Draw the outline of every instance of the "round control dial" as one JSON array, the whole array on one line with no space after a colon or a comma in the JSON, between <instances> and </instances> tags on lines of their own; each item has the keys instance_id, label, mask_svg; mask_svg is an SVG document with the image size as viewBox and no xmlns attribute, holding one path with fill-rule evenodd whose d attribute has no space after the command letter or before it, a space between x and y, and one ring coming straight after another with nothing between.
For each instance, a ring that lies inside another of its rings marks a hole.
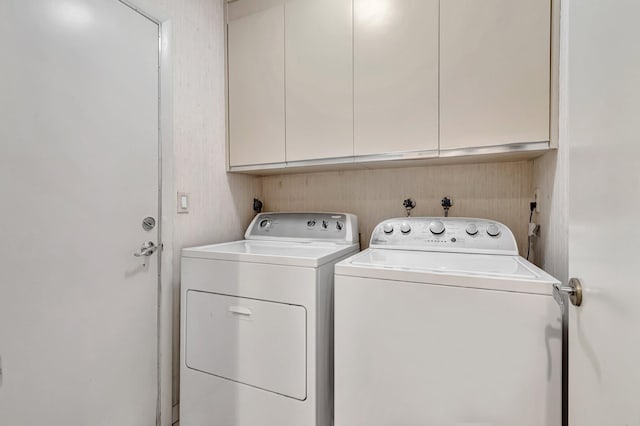
<instances>
[{"instance_id":1,"label":"round control dial","mask_svg":"<svg viewBox=\"0 0 640 426\"><path fill-rule=\"evenodd\" d=\"M407 223L403 223L400 228L400 229L403 234L407 234L410 233L411 229L411 226Z\"/></svg>"},{"instance_id":2,"label":"round control dial","mask_svg":"<svg viewBox=\"0 0 640 426\"><path fill-rule=\"evenodd\" d=\"M443 222L441 221L434 221L429 225L429 229L433 234L438 235L442 234L445 230L445 226Z\"/></svg>"},{"instance_id":3,"label":"round control dial","mask_svg":"<svg viewBox=\"0 0 640 426\"><path fill-rule=\"evenodd\" d=\"M393 225L389 223L385 223L383 226L383 230L385 234L392 234L394 230Z\"/></svg>"},{"instance_id":4,"label":"round control dial","mask_svg":"<svg viewBox=\"0 0 640 426\"><path fill-rule=\"evenodd\" d=\"M496 237L500 235L500 228L495 224L489 224L486 231L489 236Z\"/></svg>"},{"instance_id":5,"label":"round control dial","mask_svg":"<svg viewBox=\"0 0 640 426\"><path fill-rule=\"evenodd\" d=\"M270 219L262 219L259 223L260 228L264 229L268 229L271 225L272 223Z\"/></svg>"},{"instance_id":6,"label":"round control dial","mask_svg":"<svg viewBox=\"0 0 640 426\"><path fill-rule=\"evenodd\" d=\"M466 232L467 234L472 236L478 234L478 229L476 224L474 223L469 223L466 227Z\"/></svg>"}]
</instances>

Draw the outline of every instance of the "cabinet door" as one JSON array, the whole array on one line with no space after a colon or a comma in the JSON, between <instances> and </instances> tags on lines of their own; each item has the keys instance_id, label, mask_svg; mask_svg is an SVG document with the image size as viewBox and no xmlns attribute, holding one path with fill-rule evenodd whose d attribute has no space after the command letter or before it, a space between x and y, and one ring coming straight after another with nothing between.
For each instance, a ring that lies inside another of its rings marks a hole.
<instances>
[{"instance_id":1,"label":"cabinet door","mask_svg":"<svg viewBox=\"0 0 640 426\"><path fill-rule=\"evenodd\" d=\"M352 0L292 0L285 4L286 88L286 161L294 161L349 156L353 155L353 54L352 31Z\"/></svg>"},{"instance_id":2,"label":"cabinet door","mask_svg":"<svg viewBox=\"0 0 640 426\"><path fill-rule=\"evenodd\" d=\"M438 74L439 0L401 0L391 1L369 0L354 0L354 147L356 155L380 154L393 152L438 149Z\"/></svg>"},{"instance_id":3,"label":"cabinet door","mask_svg":"<svg viewBox=\"0 0 640 426\"><path fill-rule=\"evenodd\" d=\"M545 141L549 140L550 68L550 31L551 9L550 0L443 0L441 4L440 133L440 149L449 149Z\"/></svg>"},{"instance_id":4,"label":"cabinet door","mask_svg":"<svg viewBox=\"0 0 640 426\"><path fill-rule=\"evenodd\" d=\"M284 43L284 4L231 21L228 25L229 109L229 164L233 166L285 162Z\"/></svg>"}]
</instances>

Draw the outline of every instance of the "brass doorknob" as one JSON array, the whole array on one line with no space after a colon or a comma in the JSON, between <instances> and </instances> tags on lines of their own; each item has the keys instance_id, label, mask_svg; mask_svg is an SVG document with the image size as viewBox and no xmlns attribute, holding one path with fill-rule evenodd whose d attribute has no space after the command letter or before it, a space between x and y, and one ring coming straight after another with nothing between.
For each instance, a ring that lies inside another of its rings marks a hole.
<instances>
[{"instance_id":1,"label":"brass doorknob","mask_svg":"<svg viewBox=\"0 0 640 426\"><path fill-rule=\"evenodd\" d=\"M582 296L583 294L581 281L576 278L571 278L567 285L558 284L554 284L554 297L562 304L562 296L567 296L572 305L577 307L582 305Z\"/></svg>"}]
</instances>

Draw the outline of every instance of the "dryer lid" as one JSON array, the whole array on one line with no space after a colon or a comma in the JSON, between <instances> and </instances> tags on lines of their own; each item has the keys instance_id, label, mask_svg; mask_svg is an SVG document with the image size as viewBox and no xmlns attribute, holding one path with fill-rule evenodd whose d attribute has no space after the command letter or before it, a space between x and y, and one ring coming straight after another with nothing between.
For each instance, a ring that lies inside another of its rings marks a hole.
<instances>
[{"instance_id":1,"label":"dryer lid","mask_svg":"<svg viewBox=\"0 0 640 426\"><path fill-rule=\"evenodd\" d=\"M183 257L244 262L306 267L317 267L356 252L359 248L358 244L310 241L305 242L285 241L242 240L238 241L183 249L182 253Z\"/></svg>"}]
</instances>

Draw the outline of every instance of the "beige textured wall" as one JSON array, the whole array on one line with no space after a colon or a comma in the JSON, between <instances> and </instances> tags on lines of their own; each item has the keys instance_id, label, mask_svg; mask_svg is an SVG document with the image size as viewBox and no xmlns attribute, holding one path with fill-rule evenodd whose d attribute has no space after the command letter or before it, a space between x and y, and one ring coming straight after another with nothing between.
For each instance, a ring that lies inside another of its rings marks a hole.
<instances>
[{"instance_id":1,"label":"beige textured wall","mask_svg":"<svg viewBox=\"0 0 640 426\"><path fill-rule=\"evenodd\" d=\"M432 166L371 170L361 170L268 176L262 178L262 190L265 203L265 211L336 211L353 213L358 215L363 248L367 246L372 231L376 224L387 218L405 216L402 200L412 197L417 203L412 216L442 216L442 209L440 203L443 196L448 196L455 201L449 215L487 218L503 222L514 231L521 253L526 253L529 203L533 195L533 161L514 162Z\"/></svg>"},{"instance_id":2,"label":"beige textured wall","mask_svg":"<svg viewBox=\"0 0 640 426\"><path fill-rule=\"evenodd\" d=\"M561 147L556 151L550 152L534 160L533 175L534 188L540 188L540 213L536 214L535 219L540 225L540 232L535 244L535 263L554 276L564 282L568 282L568 196L567 192L568 162L565 151Z\"/></svg>"},{"instance_id":3,"label":"beige textured wall","mask_svg":"<svg viewBox=\"0 0 640 426\"><path fill-rule=\"evenodd\" d=\"M178 402L179 346L179 267L180 251L183 247L231 240L241 238L253 215L252 198L260 195L261 183L258 177L225 173L225 148L224 7L223 0L149 0L152 4L171 20L173 52L173 114L174 178L176 191L190 193L190 212L186 214L174 214L174 313L173 317L174 337L173 366L174 382L173 400Z\"/></svg>"}]
</instances>

